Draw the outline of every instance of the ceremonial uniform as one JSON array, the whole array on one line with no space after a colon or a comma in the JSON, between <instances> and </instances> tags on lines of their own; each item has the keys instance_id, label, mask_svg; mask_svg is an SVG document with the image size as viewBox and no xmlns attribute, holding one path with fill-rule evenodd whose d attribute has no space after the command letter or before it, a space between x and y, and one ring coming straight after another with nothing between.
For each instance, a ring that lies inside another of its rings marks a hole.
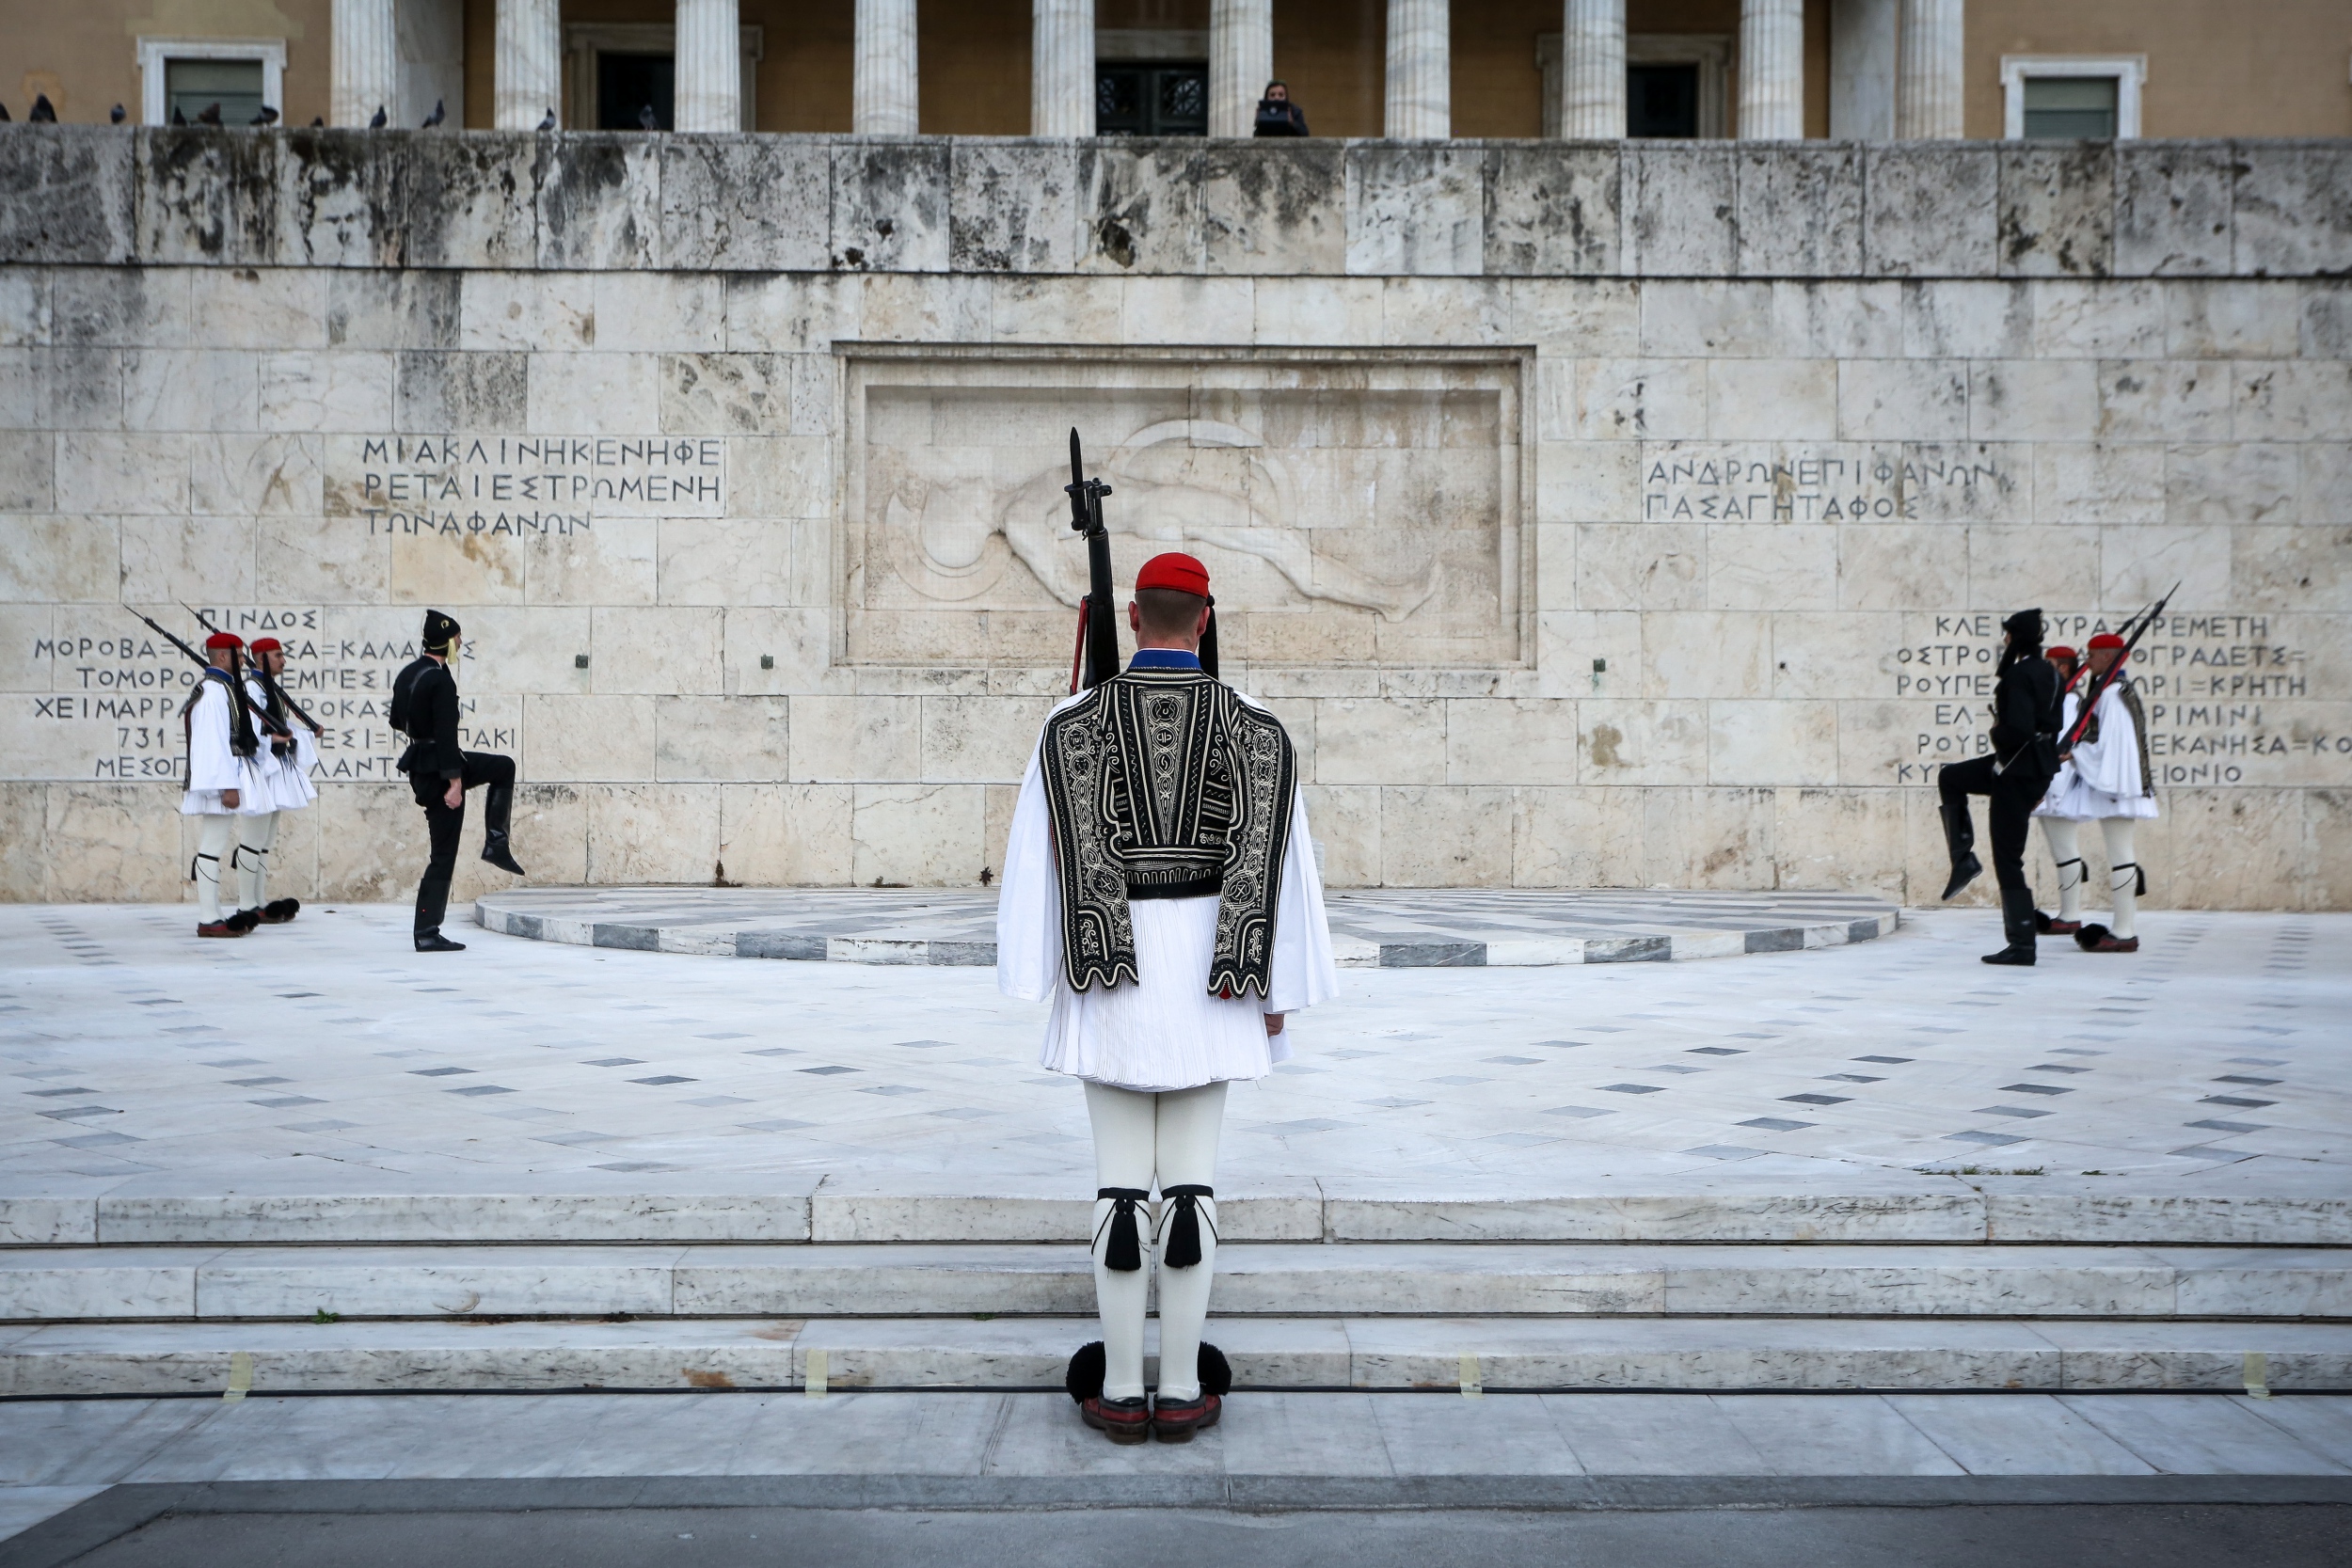
<instances>
[{"instance_id":1,"label":"ceremonial uniform","mask_svg":"<svg viewBox=\"0 0 2352 1568\"><path fill-rule=\"evenodd\" d=\"M2067 755L2039 811L2055 855L2070 857L2078 870L2070 890L2062 879L2061 893L2074 892L2073 907L2061 903L2061 922L2078 918L2082 862L2078 852L2077 824L2096 820L2101 824L2109 866L2112 925L2079 925L2071 930L2079 945L2093 952L2137 952L2136 903L2145 889L2144 873L2135 859L2135 822L2158 816L2147 748L2147 724L2137 691L2127 677L2119 674L2099 695L2089 725ZM2121 657L2124 640L2112 634L2101 634L2089 644L2093 654L2111 649ZM2061 734L2072 733L2081 698L2070 693Z\"/></svg>"},{"instance_id":2,"label":"ceremonial uniform","mask_svg":"<svg viewBox=\"0 0 2352 1568\"><path fill-rule=\"evenodd\" d=\"M2071 765L2063 759L2033 815L2042 823L2045 840L2051 853L2059 891L2059 914L2045 918L2037 911L2037 929L2042 934L2070 935L2080 928L2079 913L2085 868L2071 822L2052 815L2071 778ZM2075 688L2081 672L2076 650L2060 644L2048 648L2046 656L2060 682L2061 706L2058 734L2070 731L2079 709L2080 697Z\"/></svg>"},{"instance_id":3,"label":"ceremonial uniform","mask_svg":"<svg viewBox=\"0 0 2352 1568\"><path fill-rule=\"evenodd\" d=\"M2039 609L2018 612L2003 623L2006 636L1994 693L1990 754L1939 769L1940 806L1952 871L1943 896L1949 901L1983 870L1973 850L1974 832L1966 799L1971 795L1987 795L1992 850L2001 895L2006 946L1984 962L2030 966L2035 961L2036 911L2023 864L2031 812L2043 796L2057 768L2055 739L2058 725L2058 678L2042 655L2042 623Z\"/></svg>"},{"instance_id":4,"label":"ceremonial uniform","mask_svg":"<svg viewBox=\"0 0 2352 1568\"><path fill-rule=\"evenodd\" d=\"M422 641L427 652L401 671L394 683L391 720L411 739L397 766L410 779L415 798L427 816L431 858L418 890L413 933L417 952L461 951L464 945L442 936L439 927L445 913L465 813L463 790L486 785L485 804L485 839L481 859L518 876L525 873L510 853L508 836L516 769L512 759L502 754L465 752L459 746L460 705L455 682L447 661L453 657L461 629L455 621L436 610L426 613ZM455 804L450 804L447 793L453 781L462 785Z\"/></svg>"},{"instance_id":5,"label":"ceremonial uniform","mask_svg":"<svg viewBox=\"0 0 2352 1568\"><path fill-rule=\"evenodd\" d=\"M236 672L241 641L229 633L215 633L204 644L208 664L182 711L187 755L187 782L181 807L182 815L200 818L199 844L189 871L198 892L199 937L244 937L256 924L237 912L224 918L220 904L220 870L239 839L239 818L272 815L277 807L257 755L261 746L241 696Z\"/></svg>"},{"instance_id":6,"label":"ceremonial uniform","mask_svg":"<svg viewBox=\"0 0 2352 1568\"><path fill-rule=\"evenodd\" d=\"M240 816L239 843L233 858L240 880L239 913L261 925L290 922L299 911L298 899L267 897L268 861L283 814L307 808L317 796L310 775L316 759L315 741L307 725L296 724L273 682L262 679L260 661L283 649L277 638L257 639L248 647L254 662L244 676L250 705L263 718L263 731L256 757L273 810Z\"/></svg>"},{"instance_id":7,"label":"ceremonial uniform","mask_svg":"<svg viewBox=\"0 0 2352 1568\"><path fill-rule=\"evenodd\" d=\"M1099 1170L1092 1243L1102 1332L1099 1386L1088 1397L1075 1361L1072 1386L1089 1421L1120 1441L1180 1440L1217 1418L1222 1386L1205 1386L1200 1369L1222 1360L1200 1344L1216 1243L1214 1172L1226 1084L1262 1078L1290 1053L1286 1035L1268 1035L1269 1022L1335 995L1338 983L1294 753L1281 723L1263 705L1210 675L1185 648L1145 648L1123 673L1059 705L1046 721L1016 801L998 908L997 985L1009 996L1052 1004L1040 1063L1084 1081ZM1144 1408L1145 1246L1147 1228L1160 1266L1161 1360L1155 1407ZM1206 570L1189 556L1163 556L1146 564L1136 588L1206 596Z\"/></svg>"}]
</instances>

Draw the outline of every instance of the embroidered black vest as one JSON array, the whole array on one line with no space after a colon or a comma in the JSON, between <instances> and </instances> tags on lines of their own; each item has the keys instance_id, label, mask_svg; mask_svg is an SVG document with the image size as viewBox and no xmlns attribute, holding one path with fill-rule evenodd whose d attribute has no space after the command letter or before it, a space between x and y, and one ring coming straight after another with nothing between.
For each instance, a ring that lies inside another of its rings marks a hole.
<instances>
[{"instance_id":1,"label":"embroidered black vest","mask_svg":"<svg viewBox=\"0 0 2352 1568\"><path fill-rule=\"evenodd\" d=\"M1218 895L1216 948L1205 989L1218 995L1267 994L1279 892L1296 785L1295 752L1278 719L1244 702L1230 687L1194 669L1144 669L1117 675L1047 721L1041 744L1041 768L1048 801L1061 893L1065 976L1075 990L1139 979L1129 905L1134 898Z\"/></svg>"}]
</instances>

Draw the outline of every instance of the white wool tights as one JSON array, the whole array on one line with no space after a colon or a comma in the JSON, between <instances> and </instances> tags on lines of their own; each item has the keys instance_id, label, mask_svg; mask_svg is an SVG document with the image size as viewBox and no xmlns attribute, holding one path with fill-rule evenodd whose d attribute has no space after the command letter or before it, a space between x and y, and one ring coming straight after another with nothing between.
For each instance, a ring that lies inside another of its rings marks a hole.
<instances>
[{"instance_id":1,"label":"white wool tights","mask_svg":"<svg viewBox=\"0 0 2352 1568\"><path fill-rule=\"evenodd\" d=\"M1152 1093L1088 1083L1084 1085L1097 1155L1098 1187L1151 1190L1186 1184L1213 1185L1226 1087L1222 1081L1183 1090ZM1216 1248L1214 1198L1199 1199L1201 1260L1190 1268L1159 1270L1160 1375L1157 1392L1164 1399L1180 1402L1199 1397L1198 1354L1211 1288ZM1150 1270L1111 1271L1104 1262L1115 1204L1099 1198L1094 1207L1094 1272L1105 1359L1104 1398L1136 1398L1144 1393L1143 1352ZM1165 1251L1173 1206L1164 1201L1146 1255L1156 1261Z\"/></svg>"},{"instance_id":2,"label":"white wool tights","mask_svg":"<svg viewBox=\"0 0 2352 1568\"><path fill-rule=\"evenodd\" d=\"M2070 922L2079 922L2086 868L2080 858L2078 826L2073 819L2046 816L2040 818L2056 868L2058 882L2060 904L2058 918Z\"/></svg>"}]
</instances>

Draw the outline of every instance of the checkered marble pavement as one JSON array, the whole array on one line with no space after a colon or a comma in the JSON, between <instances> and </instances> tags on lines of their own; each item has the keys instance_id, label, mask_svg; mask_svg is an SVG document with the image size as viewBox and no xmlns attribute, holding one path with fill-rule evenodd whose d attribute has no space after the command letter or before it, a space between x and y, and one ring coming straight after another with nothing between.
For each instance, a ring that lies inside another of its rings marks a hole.
<instances>
[{"instance_id":1,"label":"checkered marble pavement","mask_svg":"<svg viewBox=\"0 0 2352 1568\"><path fill-rule=\"evenodd\" d=\"M1090 1146L1077 1085L1035 1066L1044 1009L1001 998L977 968L700 963L658 953L538 942L471 931L464 955L414 956L405 909L328 904L239 942L196 941L186 908L0 907L0 1196L293 1191L703 1192L843 1175L1091 1184ZM1585 1179L1660 1177L1694 1184L1847 1182L1920 1169L2130 1176L2139 1188L2342 1194L2352 1172L2352 915L2165 912L2147 914L2137 957L2093 956L2053 942L2037 970L1988 969L1975 961L1997 938L1986 912L1915 911L1885 940L1719 964L1350 970L1339 999L1295 1021L1297 1059L1232 1094L1219 1186L1363 1176L1556 1191Z\"/></svg>"},{"instance_id":2,"label":"checkered marble pavement","mask_svg":"<svg viewBox=\"0 0 2352 1568\"><path fill-rule=\"evenodd\" d=\"M1330 894L1327 901L1336 956L1343 966L1392 968L1522 966L1688 959L1840 945L1878 938L1896 928L1899 911L1883 898L1852 894L1508 889L1504 890L1399 890ZM994 963L994 895L940 889L826 891L652 887L513 889L477 900L480 924L503 934L576 944L713 956L876 963L986 966Z\"/></svg>"}]
</instances>

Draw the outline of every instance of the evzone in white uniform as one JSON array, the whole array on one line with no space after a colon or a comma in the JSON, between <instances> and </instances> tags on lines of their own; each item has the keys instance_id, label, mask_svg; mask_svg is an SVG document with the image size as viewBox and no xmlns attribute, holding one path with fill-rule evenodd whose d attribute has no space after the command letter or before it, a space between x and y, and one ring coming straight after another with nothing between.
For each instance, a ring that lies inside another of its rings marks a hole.
<instances>
[{"instance_id":1,"label":"evzone in white uniform","mask_svg":"<svg viewBox=\"0 0 2352 1568\"><path fill-rule=\"evenodd\" d=\"M1098 1161L1092 1250L1103 1340L1073 1358L1069 1387L1088 1422L1119 1442L1183 1441L1217 1419L1230 1371L1201 1341L1216 1244L1214 1174L1227 1084L1262 1078L1291 1053L1281 1018L1336 995L1337 977L1306 814L1288 737L1266 707L1208 675L1186 646L1145 647L1125 673L1056 706L1024 778L1010 830L997 915L998 989L1016 999L1052 1003L1040 1064L1083 1081ZM1137 581L1144 638L1166 640L1207 605L1205 569L1188 555L1151 561ZM1147 1255L1159 1264L1160 1364L1154 1399L1144 1399Z\"/></svg>"},{"instance_id":2,"label":"evzone in white uniform","mask_svg":"<svg viewBox=\"0 0 2352 1568\"><path fill-rule=\"evenodd\" d=\"M2136 952L2136 905L2146 882L2134 848L2135 822L2160 815L2147 770L2139 704L2125 676L2110 683L2099 696L2091 723L2065 759L2035 814L2042 821L2059 874L2060 911L2051 929L2074 933L2079 945L2091 952ZM2109 925L2081 924L2081 890L2087 872L2079 849L2079 824L2100 822L2108 863L2112 910ZM2080 712L2081 691L2067 693L2061 735L2071 733ZM2105 634L2092 640L2091 654L2121 648L2121 641ZM2097 676L2088 672L2078 685L2087 689Z\"/></svg>"},{"instance_id":3,"label":"evzone in white uniform","mask_svg":"<svg viewBox=\"0 0 2352 1568\"><path fill-rule=\"evenodd\" d=\"M261 924L279 924L292 920L299 911L299 900L267 898L268 860L285 813L304 809L317 798L310 774L316 760L315 740L309 728L279 708L257 671L248 668L243 676L253 706L283 730L283 736L263 734L257 757L275 809L268 813L240 816L240 841L233 856L239 879L238 914ZM256 662L281 650L277 639L256 639L248 650Z\"/></svg>"},{"instance_id":4,"label":"evzone in white uniform","mask_svg":"<svg viewBox=\"0 0 2352 1568\"><path fill-rule=\"evenodd\" d=\"M275 814L278 801L256 752L262 749L236 697L239 639L222 632L206 641L208 666L183 711L189 771L180 812L200 819L198 847L190 869L197 886L199 937L245 936L254 924L232 915L224 920L219 900L222 866L235 851L242 819Z\"/></svg>"}]
</instances>

